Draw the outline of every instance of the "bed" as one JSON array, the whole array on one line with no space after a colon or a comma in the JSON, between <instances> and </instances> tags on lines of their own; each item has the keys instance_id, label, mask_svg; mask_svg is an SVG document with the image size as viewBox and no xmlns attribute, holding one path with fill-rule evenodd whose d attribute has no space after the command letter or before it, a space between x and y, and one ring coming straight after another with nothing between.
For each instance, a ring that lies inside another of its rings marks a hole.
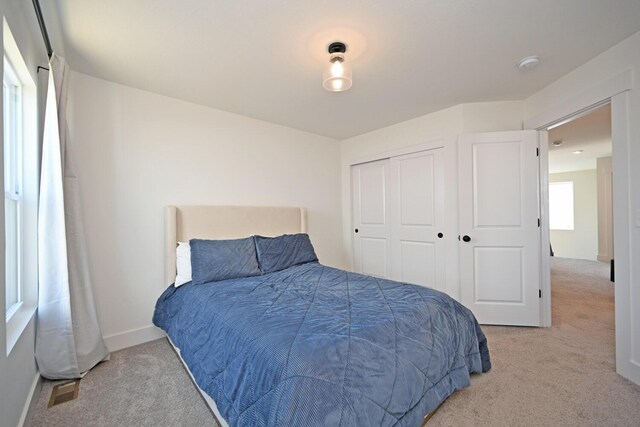
<instances>
[{"instance_id":1,"label":"bed","mask_svg":"<svg viewBox=\"0 0 640 427\"><path fill-rule=\"evenodd\" d=\"M417 426L452 393L470 384L470 374L488 371L491 367L486 338L470 311L446 295L433 289L353 273L325 266L317 262L307 262L277 271L250 277L237 278L196 285L188 283L177 288L170 285L158 299L153 321L164 331L205 399L222 425L242 426L341 425L349 426L380 425ZM269 208L202 206L169 206L166 211L166 282L172 283L176 273L176 242L194 239L234 239L253 235L274 236L306 232L306 210L299 208Z\"/></svg>"}]
</instances>

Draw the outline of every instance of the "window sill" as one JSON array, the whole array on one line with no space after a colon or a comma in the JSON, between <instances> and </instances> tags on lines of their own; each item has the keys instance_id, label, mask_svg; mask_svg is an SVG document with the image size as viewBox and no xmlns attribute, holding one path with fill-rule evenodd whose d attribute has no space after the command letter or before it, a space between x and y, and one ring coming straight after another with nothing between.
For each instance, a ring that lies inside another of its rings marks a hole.
<instances>
[{"instance_id":1,"label":"window sill","mask_svg":"<svg viewBox=\"0 0 640 427\"><path fill-rule=\"evenodd\" d=\"M23 304L11 317L7 322L6 327L6 353L8 357L11 351L17 342L36 312L36 307L33 305Z\"/></svg>"}]
</instances>

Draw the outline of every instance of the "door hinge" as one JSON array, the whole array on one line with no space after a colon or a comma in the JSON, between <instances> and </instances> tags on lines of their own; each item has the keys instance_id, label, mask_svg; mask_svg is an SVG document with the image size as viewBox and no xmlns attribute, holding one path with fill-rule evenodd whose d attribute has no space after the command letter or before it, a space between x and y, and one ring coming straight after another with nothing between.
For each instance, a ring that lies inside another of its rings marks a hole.
<instances>
[{"instance_id":1,"label":"door hinge","mask_svg":"<svg viewBox=\"0 0 640 427\"><path fill-rule=\"evenodd\" d=\"M539 291L539 298L542 298L542 292L540 288Z\"/></svg>"},{"instance_id":2,"label":"door hinge","mask_svg":"<svg viewBox=\"0 0 640 427\"><path fill-rule=\"evenodd\" d=\"M537 220L537 224L539 228L541 224L540 219L539 217Z\"/></svg>"},{"instance_id":3,"label":"door hinge","mask_svg":"<svg viewBox=\"0 0 640 427\"><path fill-rule=\"evenodd\" d=\"M536 148L536 156L539 156L539 148Z\"/></svg>"}]
</instances>

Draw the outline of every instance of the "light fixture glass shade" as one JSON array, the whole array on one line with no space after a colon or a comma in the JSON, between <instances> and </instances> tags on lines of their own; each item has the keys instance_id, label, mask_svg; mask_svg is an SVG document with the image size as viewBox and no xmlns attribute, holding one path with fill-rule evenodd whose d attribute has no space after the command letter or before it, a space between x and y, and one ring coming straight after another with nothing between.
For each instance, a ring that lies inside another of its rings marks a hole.
<instances>
[{"instance_id":1,"label":"light fixture glass shade","mask_svg":"<svg viewBox=\"0 0 640 427\"><path fill-rule=\"evenodd\" d=\"M344 60L344 56L340 54L332 54L329 63L323 72L323 86L327 91L336 92L347 91L352 85L352 70Z\"/></svg>"}]
</instances>

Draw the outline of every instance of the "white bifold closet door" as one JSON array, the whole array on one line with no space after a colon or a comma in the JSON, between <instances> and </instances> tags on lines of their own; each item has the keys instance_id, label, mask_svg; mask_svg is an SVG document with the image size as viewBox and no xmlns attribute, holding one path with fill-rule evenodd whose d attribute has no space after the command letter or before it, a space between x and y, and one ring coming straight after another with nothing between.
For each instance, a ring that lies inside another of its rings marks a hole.
<instances>
[{"instance_id":1,"label":"white bifold closet door","mask_svg":"<svg viewBox=\"0 0 640 427\"><path fill-rule=\"evenodd\" d=\"M444 186L443 150L439 148L353 166L352 170L354 226L354 264L356 271L399 281L427 286L445 291Z\"/></svg>"}]
</instances>

